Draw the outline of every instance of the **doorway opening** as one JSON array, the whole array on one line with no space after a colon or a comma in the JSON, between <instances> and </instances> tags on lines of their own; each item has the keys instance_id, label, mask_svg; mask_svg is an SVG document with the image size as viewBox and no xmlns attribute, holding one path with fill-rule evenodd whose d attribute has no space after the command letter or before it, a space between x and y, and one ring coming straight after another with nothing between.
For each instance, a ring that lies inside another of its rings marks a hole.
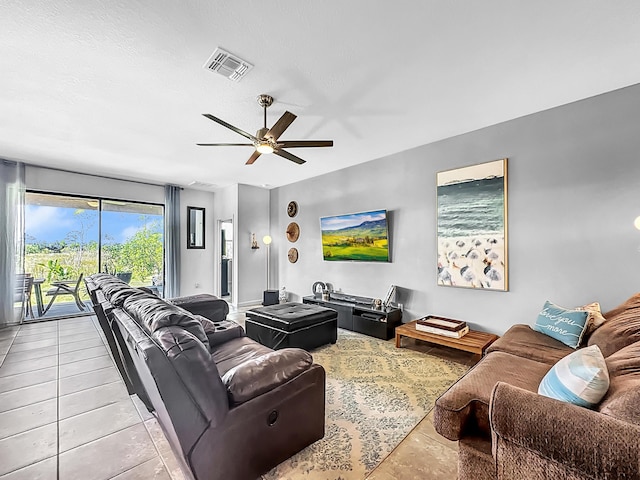
<instances>
[{"instance_id":1,"label":"doorway opening","mask_svg":"<svg viewBox=\"0 0 640 480\"><path fill-rule=\"evenodd\" d=\"M234 240L233 233L233 220L223 220L219 222L221 254L220 267L220 277L219 281L221 298L226 299L229 303L233 303L233 250L234 252L233 244Z\"/></svg>"}]
</instances>

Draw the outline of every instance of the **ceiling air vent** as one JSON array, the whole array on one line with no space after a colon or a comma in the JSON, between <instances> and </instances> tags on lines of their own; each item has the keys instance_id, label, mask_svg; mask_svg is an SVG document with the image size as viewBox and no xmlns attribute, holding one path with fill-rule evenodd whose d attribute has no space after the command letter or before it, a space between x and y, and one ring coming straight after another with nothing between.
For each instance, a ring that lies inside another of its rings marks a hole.
<instances>
[{"instance_id":1,"label":"ceiling air vent","mask_svg":"<svg viewBox=\"0 0 640 480\"><path fill-rule=\"evenodd\" d=\"M215 184L198 181L193 181L188 184L188 185L193 188L198 189L212 189L217 187L217 185Z\"/></svg>"},{"instance_id":2,"label":"ceiling air vent","mask_svg":"<svg viewBox=\"0 0 640 480\"><path fill-rule=\"evenodd\" d=\"M253 67L253 65L218 47L203 66L204 68L217 73L228 78L233 81L237 82L243 78Z\"/></svg>"}]
</instances>

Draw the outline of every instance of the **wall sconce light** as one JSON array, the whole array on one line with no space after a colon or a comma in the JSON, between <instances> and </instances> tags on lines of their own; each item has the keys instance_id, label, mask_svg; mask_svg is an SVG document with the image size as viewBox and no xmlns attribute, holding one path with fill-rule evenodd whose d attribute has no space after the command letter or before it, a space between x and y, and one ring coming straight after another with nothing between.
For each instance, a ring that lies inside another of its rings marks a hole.
<instances>
[{"instance_id":1,"label":"wall sconce light","mask_svg":"<svg viewBox=\"0 0 640 480\"><path fill-rule=\"evenodd\" d=\"M252 233L251 236L251 249L258 249L260 248L257 242L255 234L256 233Z\"/></svg>"}]
</instances>

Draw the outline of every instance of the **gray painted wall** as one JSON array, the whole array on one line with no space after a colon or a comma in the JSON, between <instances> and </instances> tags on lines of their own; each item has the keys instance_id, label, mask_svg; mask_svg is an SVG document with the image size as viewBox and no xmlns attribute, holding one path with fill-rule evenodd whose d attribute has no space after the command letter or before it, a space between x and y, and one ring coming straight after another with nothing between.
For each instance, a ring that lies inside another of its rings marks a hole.
<instances>
[{"instance_id":1,"label":"gray painted wall","mask_svg":"<svg viewBox=\"0 0 640 480\"><path fill-rule=\"evenodd\" d=\"M266 248L262 241L263 236L269 233L270 209L270 191L263 188L240 184L238 188L238 226L235 244L237 249L236 262L238 266L237 276L238 280L238 306L253 305L262 302L262 293L266 288ZM255 234L261 249L251 250L251 233Z\"/></svg>"},{"instance_id":2,"label":"gray painted wall","mask_svg":"<svg viewBox=\"0 0 640 480\"><path fill-rule=\"evenodd\" d=\"M216 221L233 219L234 225L233 282L232 290L233 304L238 306L253 305L262 302L262 293L266 286L266 249L262 242L262 237L269 232L270 208L270 192L263 188L240 184L225 188L215 193L214 216ZM261 248L256 250L251 249L251 236L254 232ZM216 292L219 292L219 263L216 267ZM220 252L219 238L216 238L216 252ZM216 253L216 264L220 255Z\"/></svg>"},{"instance_id":3,"label":"gray painted wall","mask_svg":"<svg viewBox=\"0 0 640 480\"><path fill-rule=\"evenodd\" d=\"M391 283L399 286L405 322L429 313L466 320L475 328L501 334L514 323L532 324L546 299L569 308L599 300L604 311L615 306L640 289L640 232L632 225L640 210L640 84L620 90L427 145L271 191L271 217L274 264L278 264L278 286L286 286L294 301L311 293L312 282L322 280L347 293L382 298ZM436 172L508 156L509 292L500 292L436 286ZM389 209L392 264L332 263L322 261L319 217L381 208ZM297 264L289 264L286 254L291 245L284 235L289 220L285 209L289 200L296 200L300 207L296 218L302 233L296 244L301 256Z\"/></svg>"},{"instance_id":4,"label":"gray painted wall","mask_svg":"<svg viewBox=\"0 0 640 480\"><path fill-rule=\"evenodd\" d=\"M214 194L210 192L188 189L182 189L180 197L181 206L180 225L181 234L180 238L181 250L180 273L181 278L180 285L180 295L187 295L205 293L213 293L215 276L213 270L215 246L215 224L213 220ZM187 231L187 206L205 207L205 249L186 249Z\"/></svg>"}]
</instances>

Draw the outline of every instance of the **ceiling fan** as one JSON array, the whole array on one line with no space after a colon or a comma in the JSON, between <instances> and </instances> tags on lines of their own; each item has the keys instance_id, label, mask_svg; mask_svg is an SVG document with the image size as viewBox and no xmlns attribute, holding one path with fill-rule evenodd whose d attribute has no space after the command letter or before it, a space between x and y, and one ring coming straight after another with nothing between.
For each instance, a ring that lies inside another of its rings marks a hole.
<instances>
[{"instance_id":1,"label":"ceiling fan","mask_svg":"<svg viewBox=\"0 0 640 480\"><path fill-rule=\"evenodd\" d=\"M248 133L210 114L202 114L211 120L232 130L249 139L253 143L198 143L197 146L253 146L255 150L246 163L248 165L253 164L261 154L268 154L273 153L301 165L307 161L284 150L284 148L323 147L333 147L333 141L299 140L277 141L282 134L297 117L290 112L286 111L269 130L266 125L267 119L267 108L272 105L274 99L270 95L262 94L257 97L257 101L264 110L264 127L259 129L255 136Z\"/></svg>"}]
</instances>

